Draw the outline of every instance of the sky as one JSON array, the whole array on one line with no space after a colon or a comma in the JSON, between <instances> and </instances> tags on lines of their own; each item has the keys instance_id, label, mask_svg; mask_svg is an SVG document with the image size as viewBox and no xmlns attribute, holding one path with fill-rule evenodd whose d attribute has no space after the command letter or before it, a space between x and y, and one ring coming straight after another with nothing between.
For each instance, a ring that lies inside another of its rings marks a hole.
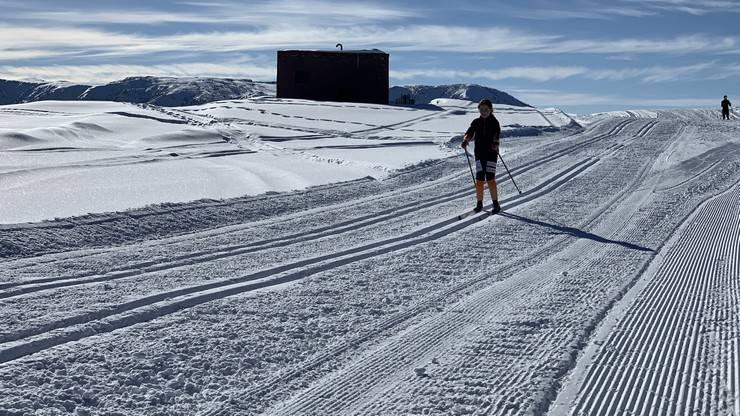
<instances>
[{"instance_id":1,"label":"sky","mask_svg":"<svg viewBox=\"0 0 740 416\"><path fill-rule=\"evenodd\" d=\"M347 49L378 48L390 54L391 85L475 83L503 90L537 107L556 107L575 113L644 108L691 107L718 107L723 95L740 96L740 19L740 0L564 0L560 1L528 0L494 1L450 0L401 1L379 0L366 1L284 0L231 1L175 0L82 1L0 0L0 78L101 83L137 75L238 77L264 81L275 81L277 49L334 49L339 42Z\"/></svg>"}]
</instances>

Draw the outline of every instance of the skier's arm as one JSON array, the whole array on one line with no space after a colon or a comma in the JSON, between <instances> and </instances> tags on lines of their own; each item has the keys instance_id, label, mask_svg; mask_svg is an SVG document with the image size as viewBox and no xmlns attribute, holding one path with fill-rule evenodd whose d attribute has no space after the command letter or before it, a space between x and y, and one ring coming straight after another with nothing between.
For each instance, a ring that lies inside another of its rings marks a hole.
<instances>
[{"instance_id":1,"label":"skier's arm","mask_svg":"<svg viewBox=\"0 0 740 416\"><path fill-rule=\"evenodd\" d=\"M474 120L469 127L464 135L463 141L461 147L466 148L467 147L470 141L474 139L475 123L476 121Z\"/></svg>"},{"instance_id":2,"label":"skier's arm","mask_svg":"<svg viewBox=\"0 0 740 416\"><path fill-rule=\"evenodd\" d=\"M497 120L496 123L496 129L494 135L493 141L491 145L491 149L498 155L499 151L500 140L501 130L500 124Z\"/></svg>"}]
</instances>

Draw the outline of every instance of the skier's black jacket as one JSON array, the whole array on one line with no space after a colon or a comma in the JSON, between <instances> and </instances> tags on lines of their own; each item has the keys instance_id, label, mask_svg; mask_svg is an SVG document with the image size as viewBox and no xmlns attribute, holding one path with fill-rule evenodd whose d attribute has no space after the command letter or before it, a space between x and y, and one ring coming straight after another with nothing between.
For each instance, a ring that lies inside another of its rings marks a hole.
<instances>
[{"instance_id":1,"label":"skier's black jacket","mask_svg":"<svg viewBox=\"0 0 740 416\"><path fill-rule=\"evenodd\" d=\"M500 123L492 113L486 118L479 117L473 120L466 133L471 139L475 141L475 147L474 152L476 160L496 161L498 157L501 130Z\"/></svg>"},{"instance_id":2,"label":"skier's black jacket","mask_svg":"<svg viewBox=\"0 0 740 416\"><path fill-rule=\"evenodd\" d=\"M730 101L728 99L724 99L722 102L722 109L727 112L729 111L729 107L732 105Z\"/></svg>"}]
</instances>

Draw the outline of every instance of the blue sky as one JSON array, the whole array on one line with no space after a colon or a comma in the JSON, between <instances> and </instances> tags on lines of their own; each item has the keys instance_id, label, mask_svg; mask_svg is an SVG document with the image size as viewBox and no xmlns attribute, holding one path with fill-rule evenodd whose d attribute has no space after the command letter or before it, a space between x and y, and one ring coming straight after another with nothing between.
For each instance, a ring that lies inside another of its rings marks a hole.
<instances>
[{"instance_id":1,"label":"blue sky","mask_svg":"<svg viewBox=\"0 0 740 416\"><path fill-rule=\"evenodd\" d=\"M699 106L716 107L724 94L740 93L740 30L740 0L617 0L606 2L587 0L543 1L539 0L485 1L460 0L405 2L383 0L334 2L321 0L185 1L78 1L0 0L0 78L62 80L99 83L134 75L209 76L247 77L257 80L275 80L275 50L293 48L331 49L340 41L346 49L379 48L391 54L391 85L422 84L477 83L504 90L536 106L556 106L572 112L588 112L618 109Z\"/></svg>"}]
</instances>

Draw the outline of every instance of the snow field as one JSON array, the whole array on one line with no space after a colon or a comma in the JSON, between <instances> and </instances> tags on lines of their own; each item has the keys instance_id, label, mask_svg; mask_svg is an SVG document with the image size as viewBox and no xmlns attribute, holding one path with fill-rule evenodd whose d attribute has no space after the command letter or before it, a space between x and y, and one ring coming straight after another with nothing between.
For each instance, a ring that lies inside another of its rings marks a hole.
<instances>
[{"instance_id":1,"label":"snow field","mask_svg":"<svg viewBox=\"0 0 740 416\"><path fill-rule=\"evenodd\" d=\"M540 414L582 413L593 402L600 411L633 409L636 390L598 386L629 386L637 368L627 364L621 372L604 371L614 362L636 363L638 348L603 356L595 346L602 322L612 319L635 333L628 342L643 342L649 328L629 322L649 322L676 341L663 349L656 342L647 368L665 368L670 377L655 377L658 388L675 398L664 404L663 415L693 408L713 414L735 407L737 342L731 314L737 279L737 183L740 178L738 130L694 112L662 112L651 118L604 117L580 131L504 140L505 156L524 194L519 196L500 169L503 215L455 220L472 205L469 172L459 155L398 172L381 181L358 180L274 197L288 206L276 213L258 198L165 205L137 210L137 226L113 236L105 227L129 223L123 214L101 214L54 223L6 226L2 240L19 247L3 260L0 290L0 409L7 414L71 412L101 414ZM159 116L211 125L209 118L189 109L171 109ZM670 258L676 270L704 270L701 279L667 273ZM670 240L706 255L668 254L680 246ZM247 208L254 211L237 221L225 214ZM405 126L379 126L373 137ZM229 128L241 122L217 118ZM699 296L669 296L681 292L704 294ZM92 237L78 242L77 232ZM682 316L695 318L677 326ZM574 392L562 400L559 392Z\"/></svg>"}]
</instances>

